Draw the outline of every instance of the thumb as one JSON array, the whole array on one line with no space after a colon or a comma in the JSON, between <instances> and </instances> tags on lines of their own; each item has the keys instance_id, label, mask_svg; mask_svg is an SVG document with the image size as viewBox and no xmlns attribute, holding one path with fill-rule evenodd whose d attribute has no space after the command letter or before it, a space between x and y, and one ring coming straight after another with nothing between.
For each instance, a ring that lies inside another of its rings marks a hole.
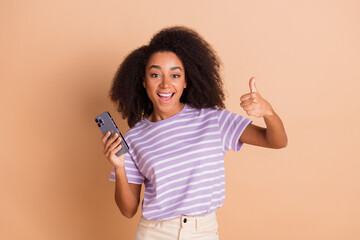
<instances>
[{"instance_id":1,"label":"thumb","mask_svg":"<svg viewBox=\"0 0 360 240\"><path fill-rule=\"evenodd\" d=\"M250 91L253 92L258 92L256 86L255 81L255 77L251 77L250 82L249 80Z\"/></svg>"}]
</instances>

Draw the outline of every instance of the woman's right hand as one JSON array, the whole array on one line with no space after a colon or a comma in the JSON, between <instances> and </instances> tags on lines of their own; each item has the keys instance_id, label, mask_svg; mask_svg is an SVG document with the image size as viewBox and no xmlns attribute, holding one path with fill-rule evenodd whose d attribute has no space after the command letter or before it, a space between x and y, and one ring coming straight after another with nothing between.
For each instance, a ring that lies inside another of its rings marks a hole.
<instances>
[{"instance_id":1,"label":"woman's right hand","mask_svg":"<svg viewBox=\"0 0 360 240\"><path fill-rule=\"evenodd\" d=\"M114 134L112 137L110 132L107 132L102 138L102 142L104 146L104 154L113 166L115 169L115 182L116 180L115 189L115 200L118 207L123 215L129 218L133 217L137 211L140 202L141 184L135 184L129 183L126 175L125 168L125 154L122 154L119 158L116 154L122 147L120 144L122 139L118 134Z\"/></svg>"},{"instance_id":2,"label":"woman's right hand","mask_svg":"<svg viewBox=\"0 0 360 240\"><path fill-rule=\"evenodd\" d=\"M116 154L118 151L122 149L122 145L120 144L122 140L116 132L112 137L108 138L111 134L109 130L102 138L102 142L104 146L104 154L110 162L114 167L115 168L124 167L125 165L125 154L122 154L119 158Z\"/></svg>"}]
</instances>

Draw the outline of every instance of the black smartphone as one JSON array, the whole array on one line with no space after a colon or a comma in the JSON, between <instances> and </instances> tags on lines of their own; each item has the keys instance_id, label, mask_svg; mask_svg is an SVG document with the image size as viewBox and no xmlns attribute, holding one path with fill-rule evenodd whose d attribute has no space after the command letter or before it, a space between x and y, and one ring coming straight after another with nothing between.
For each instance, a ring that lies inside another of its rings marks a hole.
<instances>
[{"instance_id":1,"label":"black smartphone","mask_svg":"<svg viewBox=\"0 0 360 240\"><path fill-rule=\"evenodd\" d=\"M111 133L111 134L109 138L115 134L116 132L122 139L122 140L120 144L122 145L122 149L117 152L116 155L119 156L120 156L125 153L128 152L129 148L124 138L118 129L109 112L105 111L96 117L95 120L96 123L103 135L105 135L109 130Z\"/></svg>"}]
</instances>

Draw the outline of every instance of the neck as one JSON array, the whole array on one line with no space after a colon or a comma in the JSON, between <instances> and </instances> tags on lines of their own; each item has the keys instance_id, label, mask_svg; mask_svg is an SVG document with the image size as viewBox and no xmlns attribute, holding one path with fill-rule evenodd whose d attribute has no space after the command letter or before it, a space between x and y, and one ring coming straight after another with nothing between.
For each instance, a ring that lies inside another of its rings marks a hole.
<instances>
[{"instance_id":1,"label":"neck","mask_svg":"<svg viewBox=\"0 0 360 240\"><path fill-rule=\"evenodd\" d=\"M166 111L158 109L154 109L153 111L147 119L152 122L156 122L159 121L164 120L175 115L181 111L184 107L185 104L180 102L175 108L170 110L171 111Z\"/></svg>"}]
</instances>

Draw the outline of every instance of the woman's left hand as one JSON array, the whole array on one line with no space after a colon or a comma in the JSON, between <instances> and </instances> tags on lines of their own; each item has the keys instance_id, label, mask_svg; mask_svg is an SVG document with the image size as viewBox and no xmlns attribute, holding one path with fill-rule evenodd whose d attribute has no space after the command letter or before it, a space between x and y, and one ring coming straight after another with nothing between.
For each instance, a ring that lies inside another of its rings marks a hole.
<instances>
[{"instance_id":1,"label":"woman's left hand","mask_svg":"<svg viewBox=\"0 0 360 240\"><path fill-rule=\"evenodd\" d=\"M252 77L249 82L250 89L250 93L244 94L240 99L241 102L240 105L249 116L261 117L272 116L273 114L273 110L270 104L263 98L262 98L257 89L255 83L255 77Z\"/></svg>"}]
</instances>

